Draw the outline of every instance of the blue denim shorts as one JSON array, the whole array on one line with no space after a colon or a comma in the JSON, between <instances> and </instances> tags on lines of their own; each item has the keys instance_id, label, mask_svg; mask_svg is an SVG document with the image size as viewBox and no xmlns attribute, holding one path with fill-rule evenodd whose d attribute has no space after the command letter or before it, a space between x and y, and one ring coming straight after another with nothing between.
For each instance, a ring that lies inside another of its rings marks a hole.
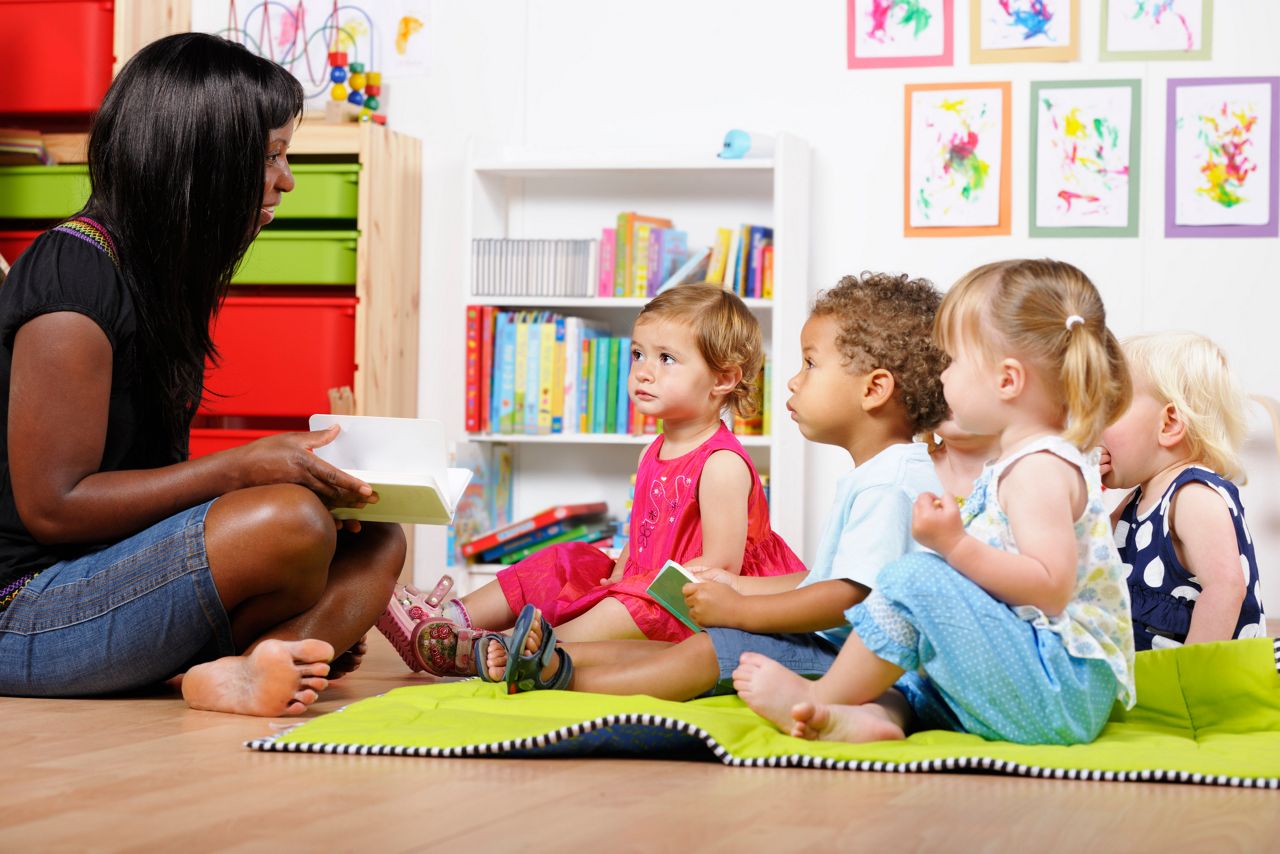
<instances>
[{"instance_id":1,"label":"blue denim shorts","mask_svg":"<svg viewBox=\"0 0 1280 854\"><path fill-rule=\"evenodd\" d=\"M772 659L788 669L803 676L814 678L824 675L835 660L840 649L820 635L811 633L761 634L730 628L710 628L705 630L712 641L720 670L719 681L709 694L733 694L732 673L738 666L740 656L746 652L755 652Z\"/></svg>"},{"instance_id":2,"label":"blue denim shorts","mask_svg":"<svg viewBox=\"0 0 1280 854\"><path fill-rule=\"evenodd\" d=\"M210 501L177 514L113 546L48 567L25 586L0 616L0 694L16 696L73 697L132 690L160 682L199 662L234 653L230 622L213 581L205 551L204 522Z\"/></svg>"}]
</instances>

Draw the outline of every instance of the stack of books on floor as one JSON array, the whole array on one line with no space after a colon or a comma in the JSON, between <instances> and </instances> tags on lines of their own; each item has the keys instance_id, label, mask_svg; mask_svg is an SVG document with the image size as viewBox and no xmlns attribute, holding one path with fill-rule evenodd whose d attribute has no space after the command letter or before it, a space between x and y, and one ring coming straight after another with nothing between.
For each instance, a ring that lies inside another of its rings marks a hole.
<instances>
[{"instance_id":1,"label":"stack of books on floor","mask_svg":"<svg viewBox=\"0 0 1280 854\"><path fill-rule=\"evenodd\" d=\"M562 505L549 508L527 518L493 530L462 544L462 553L468 559L483 563L510 565L552 545L569 542L586 542L605 550L614 545L614 524L604 517L608 507L604 501L582 504Z\"/></svg>"}]
</instances>

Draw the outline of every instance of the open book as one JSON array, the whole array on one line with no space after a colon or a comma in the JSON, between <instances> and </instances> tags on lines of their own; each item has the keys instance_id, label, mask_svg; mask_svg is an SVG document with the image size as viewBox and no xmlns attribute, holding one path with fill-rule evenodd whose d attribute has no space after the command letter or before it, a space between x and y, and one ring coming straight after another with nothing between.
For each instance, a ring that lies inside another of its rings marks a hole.
<instances>
[{"instance_id":1,"label":"open book","mask_svg":"<svg viewBox=\"0 0 1280 854\"><path fill-rule=\"evenodd\" d=\"M333 443L314 449L317 456L369 484L379 496L378 502L361 508L334 508L331 512L335 518L377 522L447 525L452 522L455 509L472 475L469 470L448 467L443 423L422 419L316 414L309 420L310 430L322 430L336 423L342 429Z\"/></svg>"}]
</instances>

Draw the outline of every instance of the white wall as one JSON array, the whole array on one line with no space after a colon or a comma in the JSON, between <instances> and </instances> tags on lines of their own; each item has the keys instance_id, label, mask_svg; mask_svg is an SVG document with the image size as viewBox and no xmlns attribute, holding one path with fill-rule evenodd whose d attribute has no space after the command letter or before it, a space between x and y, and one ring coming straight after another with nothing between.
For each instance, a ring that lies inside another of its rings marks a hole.
<instances>
[{"instance_id":1,"label":"white wall","mask_svg":"<svg viewBox=\"0 0 1280 854\"><path fill-rule=\"evenodd\" d=\"M1178 327L1204 331L1227 349L1248 389L1280 398L1276 323L1280 315L1280 239L1168 240L1163 239L1164 84L1168 77L1280 74L1280 4L1274 0L1217 1L1211 62L1099 63L1098 0L1082 0L1082 62L976 66L968 65L968 2L956 0L956 68L845 70L845 4L836 0L654 0L639 4L614 0L434 0L430 15L431 69L427 80L395 89L395 123L426 141L423 314L424 339L457 322L464 247L462 233L463 167L466 138L532 146L703 144L714 150L728 127L792 132L810 141L814 150L810 294L858 270L904 270L945 285L976 264L1008 256L1053 256L1082 266L1102 290L1116 334ZM1029 80L1135 77L1143 80L1143 177L1140 238L1052 240L1027 238ZM902 237L903 83L1013 80L1013 237L909 239ZM1252 476L1244 496L1259 550L1269 611L1280 616L1280 463L1260 421L1247 453ZM422 400L446 400L446 413L423 408L423 415L450 418L462 401L461 361L421 367ZM825 508L843 463L838 452L816 446L808 458L809 507ZM821 513L813 517L802 552L813 556ZM778 376L787 377L792 367L785 348L776 357Z\"/></svg>"}]
</instances>

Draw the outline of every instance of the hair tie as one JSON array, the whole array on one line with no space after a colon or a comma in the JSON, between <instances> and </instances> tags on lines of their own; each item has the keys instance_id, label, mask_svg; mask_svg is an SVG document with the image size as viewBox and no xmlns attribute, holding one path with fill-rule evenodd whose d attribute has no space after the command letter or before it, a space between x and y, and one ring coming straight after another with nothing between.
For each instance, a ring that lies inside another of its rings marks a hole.
<instances>
[{"instance_id":1,"label":"hair tie","mask_svg":"<svg viewBox=\"0 0 1280 854\"><path fill-rule=\"evenodd\" d=\"M1068 332L1077 324L1084 324L1085 320L1082 316L1073 314L1066 318L1065 325Z\"/></svg>"}]
</instances>

